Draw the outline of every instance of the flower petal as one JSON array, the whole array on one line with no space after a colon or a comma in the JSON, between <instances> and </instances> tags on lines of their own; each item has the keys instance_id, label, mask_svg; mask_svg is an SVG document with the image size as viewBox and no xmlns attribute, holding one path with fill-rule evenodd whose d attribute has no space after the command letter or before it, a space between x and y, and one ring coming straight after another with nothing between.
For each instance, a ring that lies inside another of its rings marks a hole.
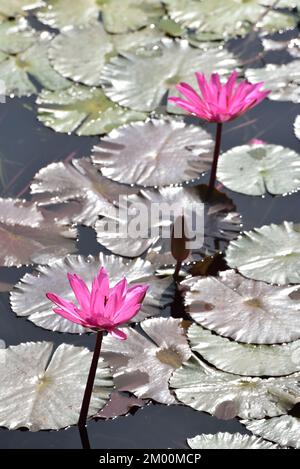
<instances>
[{"instance_id":1,"label":"flower petal","mask_svg":"<svg viewBox=\"0 0 300 469\"><path fill-rule=\"evenodd\" d=\"M114 337L120 340L125 340L127 339L127 335L122 331L118 329L112 329L114 330L110 330L109 333L110 334Z\"/></svg>"}]
</instances>

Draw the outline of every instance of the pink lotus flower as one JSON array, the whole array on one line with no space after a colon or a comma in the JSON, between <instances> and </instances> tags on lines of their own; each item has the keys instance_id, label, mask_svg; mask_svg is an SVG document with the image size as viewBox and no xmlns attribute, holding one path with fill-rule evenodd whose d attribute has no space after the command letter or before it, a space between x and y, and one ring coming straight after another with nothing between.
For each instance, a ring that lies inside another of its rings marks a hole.
<instances>
[{"instance_id":1,"label":"pink lotus flower","mask_svg":"<svg viewBox=\"0 0 300 469\"><path fill-rule=\"evenodd\" d=\"M195 73L201 93L200 95L191 86L186 83L181 83L175 87L186 99L175 97L170 97L169 101L174 102L177 106L206 121L220 123L229 121L238 117L261 102L271 91L261 91L264 82L254 84L244 81L238 84L237 79L238 74L235 70L231 75L226 84L222 85L219 74L213 72L209 83L203 74L198 72Z\"/></svg>"},{"instance_id":2,"label":"pink lotus flower","mask_svg":"<svg viewBox=\"0 0 300 469\"><path fill-rule=\"evenodd\" d=\"M83 280L78 275L68 273L68 279L71 287L77 300L79 307L73 303L62 298L53 293L47 293L46 297L58 307L53 309L54 312L71 321L84 327L97 330L106 330L112 335L122 340L127 338L126 334L117 328L122 324L126 323L138 313L146 293L149 286L136 284L128 288L126 277L119 281L114 287L110 288L108 274L103 266L93 281L91 292Z\"/></svg>"}]
</instances>

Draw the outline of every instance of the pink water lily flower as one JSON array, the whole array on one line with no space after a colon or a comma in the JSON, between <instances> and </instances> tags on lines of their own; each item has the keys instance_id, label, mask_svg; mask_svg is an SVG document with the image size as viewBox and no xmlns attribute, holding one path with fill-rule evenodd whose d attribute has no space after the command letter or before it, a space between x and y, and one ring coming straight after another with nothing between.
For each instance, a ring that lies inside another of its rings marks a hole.
<instances>
[{"instance_id":1,"label":"pink water lily flower","mask_svg":"<svg viewBox=\"0 0 300 469\"><path fill-rule=\"evenodd\" d=\"M127 322L135 316L139 311L149 286L138 284L128 287L126 277L119 281L114 287L110 288L108 274L103 266L93 281L91 291L89 289L86 284L78 275L74 274L68 273L68 280L78 303L78 306L72 302L64 299L53 293L47 293L46 297L57 306L53 311L68 320L87 328L97 330L106 330L112 335L122 340L127 338L126 334L117 327Z\"/></svg>"},{"instance_id":2,"label":"pink water lily flower","mask_svg":"<svg viewBox=\"0 0 300 469\"><path fill-rule=\"evenodd\" d=\"M263 83L252 84L245 80L241 83L237 83L237 78L238 74L235 70L231 75L226 83L222 84L218 73L213 73L209 81L207 81L203 73L197 72L195 74L200 89L200 93L186 83L181 83L176 86L177 89L186 99L175 97L170 97L169 101L173 102L179 107L185 110L189 113L209 122L222 123L235 119L257 105L266 98L270 91L262 91Z\"/></svg>"}]
</instances>

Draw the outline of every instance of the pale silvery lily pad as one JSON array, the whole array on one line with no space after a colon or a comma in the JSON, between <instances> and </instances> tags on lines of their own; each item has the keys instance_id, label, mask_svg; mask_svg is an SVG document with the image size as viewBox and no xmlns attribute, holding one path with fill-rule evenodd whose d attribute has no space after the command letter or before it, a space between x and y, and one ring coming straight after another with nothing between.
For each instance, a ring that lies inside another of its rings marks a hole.
<instances>
[{"instance_id":1,"label":"pale silvery lily pad","mask_svg":"<svg viewBox=\"0 0 300 469\"><path fill-rule=\"evenodd\" d=\"M36 13L39 21L53 28L61 29L75 26L88 24L89 22L98 18L100 8L98 4L98 0L47 0L47 5Z\"/></svg>"},{"instance_id":2,"label":"pale silvery lily pad","mask_svg":"<svg viewBox=\"0 0 300 469\"><path fill-rule=\"evenodd\" d=\"M164 13L164 8L159 0L122 0L121 2L118 0L105 0L102 6L102 17L105 29L111 33L124 33L137 30L143 27L151 24L158 20Z\"/></svg>"},{"instance_id":3,"label":"pale silvery lily pad","mask_svg":"<svg viewBox=\"0 0 300 469\"><path fill-rule=\"evenodd\" d=\"M300 283L300 225L286 221L280 225L273 224L268 225L243 233L238 239L230 242L226 252L226 261L231 268L236 268L240 273L246 277L271 283L278 284Z\"/></svg>"},{"instance_id":4,"label":"pale silvery lily pad","mask_svg":"<svg viewBox=\"0 0 300 469\"><path fill-rule=\"evenodd\" d=\"M196 29L198 33L213 33L220 38L227 38L241 35L243 36L252 30L256 23L264 30L271 32L295 27L297 20L289 15L274 11L268 11L264 5L264 1L252 0L226 0L226 3L222 0L164 0L171 18L180 24L188 28Z\"/></svg>"},{"instance_id":5,"label":"pale silvery lily pad","mask_svg":"<svg viewBox=\"0 0 300 469\"><path fill-rule=\"evenodd\" d=\"M60 258L69 253L76 252L76 239L77 233L76 229L69 226L62 222L54 223L54 217L49 213L44 211L43 213L39 212L36 205L19 200L7 199L0 199L1 214L0 217L0 265L8 267L37 263L45 264Z\"/></svg>"},{"instance_id":6,"label":"pale silvery lily pad","mask_svg":"<svg viewBox=\"0 0 300 469\"><path fill-rule=\"evenodd\" d=\"M101 71L106 61L107 56L113 51L113 45L100 22L95 22L87 26L74 28L61 32L52 42L49 51L49 57L55 70L63 76L77 82L92 86L99 85Z\"/></svg>"},{"instance_id":7,"label":"pale silvery lily pad","mask_svg":"<svg viewBox=\"0 0 300 469\"><path fill-rule=\"evenodd\" d=\"M9 18L16 17L20 15L24 15L31 10L44 6L45 2L42 0L0 0L0 17L3 16Z\"/></svg>"},{"instance_id":8,"label":"pale silvery lily pad","mask_svg":"<svg viewBox=\"0 0 300 469\"><path fill-rule=\"evenodd\" d=\"M296 137L300 140L300 114L296 119L294 123L294 129Z\"/></svg>"},{"instance_id":9,"label":"pale silvery lily pad","mask_svg":"<svg viewBox=\"0 0 300 469\"><path fill-rule=\"evenodd\" d=\"M291 101L295 103L300 103L300 60L295 60L287 64L280 65L268 64L263 68L247 69L245 72L247 78L250 82L255 83L263 81L265 89L272 90L268 97L272 100L285 101Z\"/></svg>"},{"instance_id":10,"label":"pale silvery lily pad","mask_svg":"<svg viewBox=\"0 0 300 469\"><path fill-rule=\"evenodd\" d=\"M113 391L111 395L109 400L106 404L94 417L98 418L109 419L113 419L119 416L128 415L130 411L140 408L144 407L149 401L142 399L140 399L132 395L128 396L123 394L117 391Z\"/></svg>"},{"instance_id":11,"label":"pale silvery lily pad","mask_svg":"<svg viewBox=\"0 0 300 469\"><path fill-rule=\"evenodd\" d=\"M192 438L187 439L187 442L190 448L195 449L223 449L244 449L248 450L251 449L255 450L262 449L278 449L278 446L272 443L256 437L255 436L243 435L239 433L232 434L230 433L222 433L220 432L216 434L204 434L198 435Z\"/></svg>"},{"instance_id":12,"label":"pale silvery lily pad","mask_svg":"<svg viewBox=\"0 0 300 469\"><path fill-rule=\"evenodd\" d=\"M33 45L18 53L13 55L3 55L0 59L0 70L1 80L4 80L6 95L27 96L36 92L37 88L31 78L35 79L39 84L48 89L53 90L61 90L69 86L69 82L56 72L50 64L48 57L48 48L52 37L48 32L43 32L38 36L36 36L35 41Z\"/></svg>"},{"instance_id":13,"label":"pale silvery lily pad","mask_svg":"<svg viewBox=\"0 0 300 469\"><path fill-rule=\"evenodd\" d=\"M195 277L187 279L182 282L183 288L187 289L185 296L185 303L192 318L201 325L222 335L241 342L259 344L269 344L289 342L300 338L300 298L293 297L298 291L298 287L280 287L247 279L231 270L219 273L219 277Z\"/></svg>"},{"instance_id":14,"label":"pale silvery lily pad","mask_svg":"<svg viewBox=\"0 0 300 469\"><path fill-rule=\"evenodd\" d=\"M209 134L197 126L187 125L183 122L177 121L168 121L161 119L153 119L146 122L140 122L131 124L112 131L110 135L102 139L99 144L94 147L92 158L95 164L99 164L103 175L109 178L119 182L144 186L163 186L175 184L197 178L211 167L213 142Z\"/></svg>"},{"instance_id":15,"label":"pale silvery lily pad","mask_svg":"<svg viewBox=\"0 0 300 469\"><path fill-rule=\"evenodd\" d=\"M203 204L207 190L207 186L183 187L168 187L160 187L159 190L142 190L138 196L129 196L126 201L128 210L124 211L122 206L109 216L99 220L96 224L97 239L101 244L115 253L123 256L136 257L148 250L147 257L154 265L174 264L175 260L172 255L170 242L172 225L178 215L185 213L188 236L194 239L197 231L197 243L194 244L191 256L186 262L200 258L205 254L217 252L231 239L235 238L240 230L241 220L231 200L224 195L216 191L209 201ZM197 214L197 230L191 225ZM155 208L164 207L160 215L155 213ZM142 223L142 231L136 230L137 223ZM150 222L145 226L145 218Z\"/></svg>"},{"instance_id":16,"label":"pale silvery lily pad","mask_svg":"<svg viewBox=\"0 0 300 469\"><path fill-rule=\"evenodd\" d=\"M134 51L138 54L152 53L154 47L164 36L163 32L155 26L151 24L151 26L144 28L140 30L129 33L124 34L110 35L110 40L112 41L117 52L121 54L127 51Z\"/></svg>"},{"instance_id":17,"label":"pale silvery lily pad","mask_svg":"<svg viewBox=\"0 0 300 469\"><path fill-rule=\"evenodd\" d=\"M277 416L285 413L293 407L300 397L300 372L286 377L265 379L244 377L222 372L207 365L195 356L193 354L190 359L174 372L170 380L170 385L179 401L199 411L205 411L222 419L230 419L236 416L252 419Z\"/></svg>"},{"instance_id":18,"label":"pale silvery lily pad","mask_svg":"<svg viewBox=\"0 0 300 469\"><path fill-rule=\"evenodd\" d=\"M62 91L52 92L44 89L37 98L38 110L38 119L47 126L58 132L65 132L69 133L74 132L80 136L97 135L107 133L113 129L127 123L145 119L146 115L140 112L131 111L112 102L104 95L102 89L80 85L74 85Z\"/></svg>"},{"instance_id":19,"label":"pale silvery lily pad","mask_svg":"<svg viewBox=\"0 0 300 469\"><path fill-rule=\"evenodd\" d=\"M52 311L53 305L46 297L46 292L53 292L70 301L74 301L74 295L70 287L67 276L68 272L75 273L82 277L86 283L90 286L100 267L104 266L108 272L112 286L125 276L130 285L137 283L146 283L150 286L139 314L133 318L134 322L140 321L149 316L159 315L164 307L171 304L173 300L174 287L170 278L160 279L154 276L154 269L149 262L140 259L129 261L113 256L107 256L100 253L98 257L69 256L46 267L39 267L35 273L24 276L11 294L11 303L13 311L19 316L26 317L35 324L46 329L62 332L77 333L88 332L84 328L63 318Z\"/></svg>"},{"instance_id":20,"label":"pale silvery lily pad","mask_svg":"<svg viewBox=\"0 0 300 469\"><path fill-rule=\"evenodd\" d=\"M114 209L114 205L118 200L119 196L134 193L134 189L128 186L116 183L102 176L95 166L91 162L90 158L83 158L79 159L75 159L68 163L63 162L53 163L40 170L35 176L31 185L31 193L35 195L35 199L40 206L48 206L55 205L55 209L65 208L67 212L71 205L71 212L69 216L66 212L67 219L74 223L81 223L91 227L98 220L99 216L109 215Z\"/></svg>"},{"instance_id":21,"label":"pale silvery lily pad","mask_svg":"<svg viewBox=\"0 0 300 469\"><path fill-rule=\"evenodd\" d=\"M280 41L267 38L266 39L262 39L262 43L265 51L284 50L289 53L292 57L296 58L300 58L300 39L298 38L294 38L288 41Z\"/></svg>"},{"instance_id":22,"label":"pale silvery lily pad","mask_svg":"<svg viewBox=\"0 0 300 469\"><path fill-rule=\"evenodd\" d=\"M15 54L33 45L36 39L36 33L29 25L25 18L22 17L18 19L13 21L5 21L0 24L0 50L7 54Z\"/></svg>"},{"instance_id":23,"label":"pale silvery lily pad","mask_svg":"<svg viewBox=\"0 0 300 469\"><path fill-rule=\"evenodd\" d=\"M230 373L248 376L278 376L287 375L295 372L300 371L300 339L289 344L277 345L260 345L244 344L236 342L212 333L198 325L194 324L188 329L188 337L192 350L197 352L207 361L219 369Z\"/></svg>"},{"instance_id":24,"label":"pale silvery lily pad","mask_svg":"<svg viewBox=\"0 0 300 469\"><path fill-rule=\"evenodd\" d=\"M164 404L176 404L176 400L170 392L168 385L168 381L173 371L181 366L182 363L190 357L190 351L185 334L185 332L179 319L167 318L152 318L144 321L140 324L146 336L145 336L133 329L127 329L126 332L128 336L126 341L118 342L118 344L108 336L104 338L102 352L103 350L103 356L112 368L114 379L117 389L124 391L124 390L133 392L138 398L150 398Z\"/></svg>"},{"instance_id":25,"label":"pale silvery lily pad","mask_svg":"<svg viewBox=\"0 0 300 469\"><path fill-rule=\"evenodd\" d=\"M91 352L87 348L64 344L60 345L53 353L53 344L49 342L27 342L1 350L0 371L1 375L0 394L0 426L15 429L25 427L32 431L50 429L57 430L77 423L80 409L92 356ZM110 370L102 359L99 363L89 411L90 416L96 414L106 403L113 388L113 383Z\"/></svg>"},{"instance_id":26,"label":"pale silvery lily pad","mask_svg":"<svg viewBox=\"0 0 300 469\"><path fill-rule=\"evenodd\" d=\"M300 418L297 418L290 415L283 415L283 416L266 419L250 421L242 421L242 423L246 425L247 429L254 433L254 434L262 437L284 446L294 447L295 448L300 449Z\"/></svg>"},{"instance_id":27,"label":"pale silvery lily pad","mask_svg":"<svg viewBox=\"0 0 300 469\"><path fill-rule=\"evenodd\" d=\"M248 195L261 195L268 193L275 195L282 194L298 190L300 187L300 155L293 150L278 145L264 144L257 144L253 145L246 145L235 147L222 154L219 160L217 176L218 180L228 188L234 191ZM247 184L244 183L246 178Z\"/></svg>"},{"instance_id":28,"label":"pale silvery lily pad","mask_svg":"<svg viewBox=\"0 0 300 469\"><path fill-rule=\"evenodd\" d=\"M179 40L163 39L156 47L151 54L134 54L129 52L117 57L113 57L109 63L104 66L101 76L106 95L115 102L138 111L152 111L160 105L166 94L174 95L175 85L184 80L194 86L196 81L193 73L198 70L208 74L214 71L219 72L223 77L238 66L238 62L231 53L225 50L212 48L204 51L190 47L187 40ZM177 107L171 106L171 112L180 112Z\"/></svg>"}]
</instances>

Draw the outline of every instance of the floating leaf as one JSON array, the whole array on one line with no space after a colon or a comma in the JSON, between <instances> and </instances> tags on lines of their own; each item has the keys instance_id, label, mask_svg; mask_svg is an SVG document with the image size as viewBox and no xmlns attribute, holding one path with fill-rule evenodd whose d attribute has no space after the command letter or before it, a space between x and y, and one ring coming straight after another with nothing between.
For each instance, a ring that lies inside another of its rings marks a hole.
<instances>
[{"instance_id":1,"label":"floating leaf","mask_svg":"<svg viewBox=\"0 0 300 469\"><path fill-rule=\"evenodd\" d=\"M5 90L7 95L26 96L30 95L36 92L37 88L32 78L47 89L54 90L61 90L69 86L69 82L56 72L50 65L48 57L48 49L52 36L46 32L42 32L39 36L36 36L34 45L14 55L4 55L0 57L0 75L5 85ZM20 37L14 39L13 44L15 45L22 40L23 32L20 32Z\"/></svg>"},{"instance_id":2,"label":"floating leaf","mask_svg":"<svg viewBox=\"0 0 300 469\"><path fill-rule=\"evenodd\" d=\"M129 413L133 410L144 407L148 401L146 400L140 399L133 396L127 396L115 390L111 395L109 400L107 403L95 417L99 418L108 419L113 419L119 416L127 415Z\"/></svg>"},{"instance_id":3,"label":"floating leaf","mask_svg":"<svg viewBox=\"0 0 300 469\"><path fill-rule=\"evenodd\" d=\"M287 377L265 379L244 377L222 372L209 366L193 355L183 366L174 372L170 380L170 386L174 389L178 400L199 411L205 411L222 419L230 419L236 416L253 419L258 418L271 417L283 414L293 407L300 395L299 385L300 379L300 372Z\"/></svg>"},{"instance_id":4,"label":"floating leaf","mask_svg":"<svg viewBox=\"0 0 300 469\"><path fill-rule=\"evenodd\" d=\"M256 421L242 421L250 431L257 435L261 436L277 443L283 446L288 446L300 449L300 419L289 415L283 415L285 416L276 417L266 420L265 419Z\"/></svg>"},{"instance_id":5,"label":"floating leaf","mask_svg":"<svg viewBox=\"0 0 300 469\"><path fill-rule=\"evenodd\" d=\"M35 204L27 203L21 200L5 199L0 199L0 254L0 265L8 267L26 264L39 263L45 264L64 256L68 253L76 251L75 239L77 234L76 229L70 227L62 223L55 224L52 215L46 212L40 213Z\"/></svg>"},{"instance_id":6,"label":"floating leaf","mask_svg":"<svg viewBox=\"0 0 300 469\"><path fill-rule=\"evenodd\" d=\"M12 429L25 427L32 431L50 429L57 430L77 423L80 409L92 356L91 352L87 348L64 344L60 345L53 354L53 344L49 342L27 342L1 350L0 371L1 376L0 393L0 426ZM94 390L89 410L89 415L93 415L101 409L108 399L113 387L112 377L106 364L101 360L98 366Z\"/></svg>"},{"instance_id":7,"label":"floating leaf","mask_svg":"<svg viewBox=\"0 0 300 469\"><path fill-rule=\"evenodd\" d=\"M217 176L219 180L223 185L232 190L243 194L259 196L268 193L276 195L298 190L300 187L300 155L292 150L278 145L264 144L257 144L253 145L246 145L235 147L221 155L218 165L218 171ZM248 183L245 186L245 177Z\"/></svg>"},{"instance_id":8,"label":"floating leaf","mask_svg":"<svg viewBox=\"0 0 300 469\"><path fill-rule=\"evenodd\" d=\"M176 22L188 28L196 29L198 33L213 33L219 38L228 38L236 36L243 36L252 30L256 23L265 31L278 31L283 29L296 27L296 19L291 16L281 12L269 11L263 5L267 2L254 0L226 0L226 3L222 0L164 0L171 18Z\"/></svg>"},{"instance_id":9,"label":"floating leaf","mask_svg":"<svg viewBox=\"0 0 300 469\"><path fill-rule=\"evenodd\" d=\"M197 243L195 242L189 261L197 259L207 253L213 253L220 250L229 240L235 238L240 229L241 218L234 210L235 208L231 200L224 195L216 191L209 201L204 203L207 191L207 186L196 186L194 187L162 187L158 191L150 190L143 190L140 195L145 198L131 196L127 200L129 209L125 212L121 210L111 214L111 218L105 217L97 222L96 227L98 241L113 252L123 256L136 257L150 249L147 255L150 261L156 265L173 264L175 260L171 254L171 228L175 218L184 212L187 229L187 236L192 238L197 234ZM139 217L144 221L146 216L150 224L143 227L142 233L136 232L135 227ZM168 210L162 210L160 219L154 215L154 207L166 207ZM192 233L192 222L197 215L197 233ZM134 236L129 235L134 229ZM134 209L138 211L137 216ZM201 235L204 234L204 241Z\"/></svg>"},{"instance_id":10,"label":"floating leaf","mask_svg":"<svg viewBox=\"0 0 300 469\"><path fill-rule=\"evenodd\" d=\"M118 342L118 344L107 336L105 337L103 345L103 356L107 361L113 370L114 381L118 390L123 390L130 391L140 398L150 398L165 404L174 404L177 402L170 392L168 386L168 381L173 371L181 366L182 362L188 359L190 355L190 350L188 346L185 334L180 320L169 318L156 318L149 319L141 323L145 336L133 329L128 329L126 332L128 336L126 341Z\"/></svg>"},{"instance_id":11,"label":"floating leaf","mask_svg":"<svg viewBox=\"0 0 300 469\"><path fill-rule=\"evenodd\" d=\"M113 57L109 63L104 66L101 76L106 95L116 103L138 111L151 111L158 107L167 93L175 94L175 85L182 81L195 85L194 71L200 70L204 73L209 74L214 71L219 72L223 77L238 66L238 62L229 51L214 48L204 51L190 47L187 41L179 40L163 39L151 54L134 54L129 52L117 57ZM178 108L171 106L172 112L178 112Z\"/></svg>"},{"instance_id":12,"label":"floating leaf","mask_svg":"<svg viewBox=\"0 0 300 469\"><path fill-rule=\"evenodd\" d=\"M175 184L199 177L203 172L209 170L212 162L212 151L213 143L209 134L198 126L193 126L177 121L166 121L162 119L153 119L146 122L140 122L131 124L112 131L110 135L102 139L99 144L94 147L92 156L94 163L99 164L102 174L109 178L119 182L144 186L161 186Z\"/></svg>"},{"instance_id":13,"label":"floating leaf","mask_svg":"<svg viewBox=\"0 0 300 469\"><path fill-rule=\"evenodd\" d=\"M248 80L251 82L255 83L263 81L266 89L272 90L268 97L273 100L284 101L291 101L295 103L300 103L300 60L296 60L284 65L267 64L264 68L247 69L245 73Z\"/></svg>"},{"instance_id":14,"label":"floating leaf","mask_svg":"<svg viewBox=\"0 0 300 469\"><path fill-rule=\"evenodd\" d=\"M106 0L102 6L102 18L106 30L111 33L124 33L136 30L153 23L161 17L164 13L164 9L159 0L122 0L122 3L118 0Z\"/></svg>"},{"instance_id":15,"label":"floating leaf","mask_svg":"<svg viewBox=\"0 0 300 469\"><path fill-rule=\"evenodd\" d=\"M240 342L266 344L289 342L300 338L300 298L293 297L298 290L298 286L290 287L279 287L246 279L232 270L219 273L219 277L193 277L182 282L182 287L188 289L185 295L185 303L192 318L201 325L216 332L221 335L232 338Z\"/></svg>"},{"instance_id":16,"label":"floating leaf","mask_svg":"<svg viewBox=\"0 0 300 469\"><path fill-rule=\"evenodd\" d=\"M300 114L296 119L294 123L294 129L296 137L300 140Z\"/></svg>"},{"instance_id":17,"label":"floating leaf","mask_svg":"<svg viewBox=\"0 0 300 469\"><path fill-rule=\"evenodd\" d=\"M88 332L83 328L65 319L53 312L51 303L45 296L48 291L53 292L66 299L74 301L74 297L67 278L67 272L73 272L82 277L89 287L102 264L107 269L112 286L125 276L130 284L145 283L150 285L149 289L140 312L133 321L141 321L146 317L160 314L163 307L171 304L173 300L173 288L171 278L160 279L154 276L154 269L149 262L139 259L130 262L114 256L107 256L100 253L99 257L69 256L46 267L39 267L34 274L26 274L17 285L11 296L11 303L13 311L19 316L24 316L37 325L46 329L62 332L77 333Z\"/></svg>"},{"instance_id":18,"label":"floating leaf","mask_svg":"<svg viewBox=\"0 0 300 469\"><path fill-rule=\"evenodd\" d=\"M143 120L146 116L145 114L129 110L119 106L107 99L103 92L100 88L92 88L80 85L74 85L65 90L54 92L43 90L38 97L37 102L38 106L38 119L47 126L58 132L75 132L79 135L98 135L110 132L113 129L129 122L134 121Z\"/></svg>"},{"instance_id":19,"label":"floating leaf","mask_svg":"<svg viewBox=\"0 0 300 469\"><path fill-rule=\"evenodd\" d=\"M74 223L81 223L91 227L96 222L99 216L108 215L114 210L114 204L118 199L121 194L125 195L135 192L133 188L113 182L101 175L89 158L83 158L79 159L73 159L70 163L60 162L51 164L42 169L35 175L31 187L31 191L40 205L45 206L55 205L56 209L61 205L67 212L70 207L72 210L70 215L66 214L67 219ZM77 202L77 206L72 205L70 206L70 202Z\"/></svg>"},{"instance_id":20,"label":"floating leaf","mask_svg":"<svg viewBox=\"0 0 300 469\"><path fill-rule=\"evenodd\" d=\"M270 442L261 439L254 436L244 435L237 433L233 434L229 433L222 433L220 432L216 434L204 434L198 435L193 438L186 439L190 448L195 449L244 449L248 450L251 449L255 450L260 449L279 449L277 446Z\"/></svg>"},{"instance_id":21,"label":"floating leaf","mask_svg":"<svg viewBox=\"0 0 300 469\"><path fill-rule=\"evenodd\" d=\"M61 29L70 26L84 25L89 23L92 20L96 20L98 17L100 8L97 0L47 0L47 5L36 13L39 21L53 28Z\"/></svg>"},{"instance_id":22,"label":"floating leaf","mask_svg":"<svg viewBox=\"0 0 300 469\"><path fill-rule=\"evenodd\" d=\"M143 54L152 53L154 47L164 36L163 32L159 29L153 25L149 26L140 30L129 33L124 34L110 35L110 40L112 41L117 52L121 54L127 51L134 51L138 54Z\"/></svg>"},{"instance_id":23,"label":"floating leaf","mask_svg":"<svg viewBox=\"0 0 300 469\"><path fill-rule=\"evenodd\" d=\"M113 45L100 22L96 22L87 26L74 28L64 31L54 38L49 49L49 56L54 69L63 76L71 79L76 82L80 82L87 85L94 86L99 85L101 71L106 61L107 55L113 51ZM73 53L76 49L76 54Z\"/></svg>"},{"instance_id":24,"label":"floating leaf","mask_svg":"<svg viewBox=\"0 0 300 469\"><path fill-rule=\"evenodd\" d=\"M7 21L0 23L0 50L7 54L15 54L24 50L33 45L36 39L35 31L31 28L25 18L22 17L17 20Z\"/></svg>"},{"instance_id":25,"label":"floating leaf","mask_svg":"<svg viewBox=\"0 0 300 469\"><path fill-rule=\"evenodd\" d=\"M9 18L15 17L21 15L25 15L29 11L45 5L45 2L42 0L0 0L0 17L3 16Z\"/></svg>"},{"instance_id":26,"label":"floating leaf","mask_svg":"<svg viewBox=\"0 0 300 469\"><path fill-rule=\"evenodd\" d=\"M246 277L271 283L283 284L296 283L300 283L300 225L285 221L282 225L270 224L244 233L235 241L231 241L226 252L226 259L229 266L238 269L240 273Z\"/></svg>"},{"instance_id":27,"label":"floating leaf","mask_svg":"<svg viewBox=\"0 0 300 469\"><path fill-rule=\"evenodd\" d=\"M242 344L214 334L198 325L194 324L188 329L188 337L192 350L196 351L207 361L219 369L230 373L248 376L276 376L287 375L295 372L300 371L300 339L289 344L277 345L258 345ZM227 315L225 310L224 315Z\"/></svg>"}]
</instances>

